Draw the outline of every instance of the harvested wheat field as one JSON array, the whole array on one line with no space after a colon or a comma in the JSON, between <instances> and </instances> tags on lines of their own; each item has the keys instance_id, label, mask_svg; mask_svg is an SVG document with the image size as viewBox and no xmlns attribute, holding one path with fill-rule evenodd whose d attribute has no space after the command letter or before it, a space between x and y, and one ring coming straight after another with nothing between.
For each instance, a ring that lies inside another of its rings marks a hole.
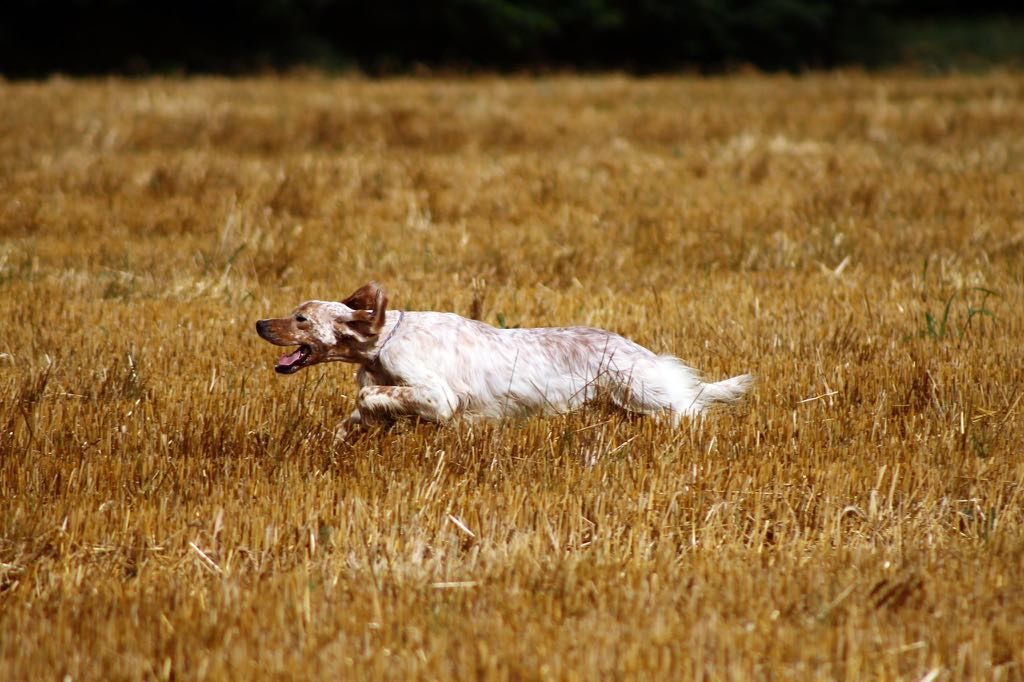
<instances>
[{"instance_id":1,"label":"harvested wheat field","mask_svg":"<svg viewBox=\"0 0 1024 682\"><path fill-rule=\"evenodd\" d=\"M1024 76L1010 72L968 77L858 74L632 79L618 76L374 81L306 76L244 80L113 80L0 83L0 679L463 679L748 678L1022 679L1024 671ZM386 285L393 309L452 311L506 326L599 325L681 358L715 380L750 371L758 382L749 398L677 429L600 404L570 415L440 426L406 420L337 441L334 429L355 405L353 367L332 362L281 378L272 369L279 350L256 337L255 319L283 315L305 298L340 299L371 278Z\"/></svg>"}]
</instances>

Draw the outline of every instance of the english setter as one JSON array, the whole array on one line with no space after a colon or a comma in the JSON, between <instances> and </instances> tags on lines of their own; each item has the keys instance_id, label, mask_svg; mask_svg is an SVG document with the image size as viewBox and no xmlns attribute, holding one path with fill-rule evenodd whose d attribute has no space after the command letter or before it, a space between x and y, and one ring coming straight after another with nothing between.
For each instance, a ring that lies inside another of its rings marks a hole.
<instances>
[{"instance_id":1,"label":"english setter","mask_svg":"<svg viewBox=\"0 0 1024 682\"><path fill-rule=\"evenodd\" d=\"M341 302L306 301L288 317L258 321L255 326L260 337L276 345L298 347L278 360L274 370L285 375L321 362L339 361L360 365L358 404L347 423L358 424L373 417L406 414L441 423L459 415L494 418L538 412L561 413L579 407L604 390L615 404L629 411L668 416L676 426L682 416L700 415L711 403L736 401L746 393L753 380L746 374L714 383L702 383L697 372L672 356L659 355L613 332L588 327L501 329L451 313L422 311L387 311L388 299L380 285L370 282Z\"/></svg>"}]
</instances>

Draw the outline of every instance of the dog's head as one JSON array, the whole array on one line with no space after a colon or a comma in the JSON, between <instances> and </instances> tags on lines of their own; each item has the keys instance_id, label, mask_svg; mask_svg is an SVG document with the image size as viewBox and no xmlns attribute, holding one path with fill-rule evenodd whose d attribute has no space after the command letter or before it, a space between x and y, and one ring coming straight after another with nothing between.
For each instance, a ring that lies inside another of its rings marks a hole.
<instances>
[{"instance_id":1,"label":"dog's head","mask_svg":"<svg viewBox=\"0 0 1024 682\"><path fill-rule=\"evenodd\" d=\"M281 357L275 367L275 372L291 374L304 367L327 361L339 361L359 363L368 361L385 322L387 298L382 288L376 282L369 282L341 302L308 301L297 307L289 317L261 320L256 323L257 333L268 342L281 346L298 346L296 350Z\"/></svg>"}]
</instances>

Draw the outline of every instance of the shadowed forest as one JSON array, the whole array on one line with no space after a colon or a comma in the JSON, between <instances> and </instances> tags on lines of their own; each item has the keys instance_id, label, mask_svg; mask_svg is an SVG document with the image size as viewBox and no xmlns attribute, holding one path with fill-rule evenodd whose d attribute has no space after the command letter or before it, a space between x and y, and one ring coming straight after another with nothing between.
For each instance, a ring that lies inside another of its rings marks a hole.
<instances>
[{"instance_id":1,"label":"shadowed forest","mask_svg":"<svg viewBox=\"0 0 1024 682\"><path fill-rule=\"evenodd\" d=\"M348 0L262 0L214 2L199 0L10 0L0 5L0 74L10 77L44 77L50 74L238 74L311 68L328 72L358 72L372 75L479 72L624 71L641 74L680 70L715 74L745 68L793 72L842 66L882 67L906 64L926 71L975 70L1024 63L1024 12L1017 1L981 0L967 4L953 0L604 0L447 0L355 2Z\"/></svg>"}]
</instances>

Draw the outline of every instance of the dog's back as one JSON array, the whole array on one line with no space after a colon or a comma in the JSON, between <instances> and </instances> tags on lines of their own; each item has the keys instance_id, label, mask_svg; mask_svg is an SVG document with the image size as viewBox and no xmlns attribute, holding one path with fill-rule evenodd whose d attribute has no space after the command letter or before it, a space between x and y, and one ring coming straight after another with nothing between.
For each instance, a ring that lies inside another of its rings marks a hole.
<instances>
[{"instance_id":1,"label":"dog's back","mask_svg":"<svg viewBox=\"0 0 1024 682\"><path fill-rule=\"evenodd\" d=\"M404 381L428 381L446 384L458 402L456 409L473 416L498 417L537 411L566 412L584 404L604 388L623 409L651 414L668 411L675 417L698 414L714 403L737 400L749 389L751 379L747 374L713 384L703 384L697 373L672 356L659 356L630 340L609 331L587 327L501 329L450 313L406 312L402 326L379 357L383 370Z\"/></svg>"}]
</instances>

